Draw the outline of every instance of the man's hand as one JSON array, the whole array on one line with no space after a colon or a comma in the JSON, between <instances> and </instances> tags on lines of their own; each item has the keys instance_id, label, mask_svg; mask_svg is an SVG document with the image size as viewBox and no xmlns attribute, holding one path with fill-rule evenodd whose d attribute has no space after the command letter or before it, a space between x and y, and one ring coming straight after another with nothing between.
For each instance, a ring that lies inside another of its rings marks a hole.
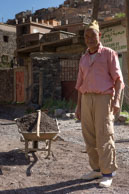
<instances>
[{"instance_id":1,"label":"man's hand","mask_svg":"<svg viewBox=\"0 0 129 194\"><path fill-rule=\"evenodd\" d=\"M115 116L119 111L120 109L120 107L119 103L120 105L119 100L113 100L111 106L111 110Z\"/></svg>"},{"instance_id":2,"label":"man's hand","mask_svg":"<svg viewBox=\"0 0 129 194\"><path fill-rule=\"evenodd\" d=\"M81 107L77 105L75 111L75 115L78 120L81 120Z\"/></svg>"},{"instance_id":3,"label":"man's hand","mask_svg":"<svg viewBox=\"0 0 129 194\"><path fill-rule=\"evenodd\" d=\"M115 82L115 93L114 100L112 102L111 108L113 112L114 115L118 113L120 109L120 101L122 88L123 86L122 85L122 81L121 83L120 78L118 78Z\"/></svg>"}]
</instances>

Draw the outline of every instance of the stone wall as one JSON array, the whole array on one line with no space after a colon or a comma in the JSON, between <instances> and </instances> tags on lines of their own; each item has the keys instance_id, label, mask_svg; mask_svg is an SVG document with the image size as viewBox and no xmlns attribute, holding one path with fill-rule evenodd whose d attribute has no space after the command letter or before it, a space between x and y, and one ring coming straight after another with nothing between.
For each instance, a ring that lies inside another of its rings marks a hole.
<instances>
[{"instance_id":1,"label":"stone wall","mask_svg":"<svg viewBox=\"0 0 129 194\"><path fill-rule=\"evenodd\" d=\"M2 70L1 68L0 73L0 84L1 82L0 87L0 103L5 103L12 102L14 98L14 76L13 69L8 69L4 70L6 69Z\"/></svg>"},{"instance_id":2,"label":"stone wall","mask_svg":"<svg viewBox=\"0 0 129 194\"><path fill-rule=\"evenodd\" d=\"M49 54L37 53L33 53L32 55L31 53L32 65L32 76L33 84L32 82L33 87L32 92L32 102L34 103L43 104L38 102L42 99L40 98L45 99L51 98L60 99L63 97L62 94L62 81L68 82L70 81L74 81L76 80L75 75L77 78L79 60L80 58L80 54L76 55L66 54Z\"/></svg>"},{"instance_id":3,"label":"stone wall","mask_svg":"<svg viewBox=\"0 0 129 194\"><path fill-rule=\"evenodd\" d=\"M60 72L60 62L59 57L52 55L53 56L39 57L32 57L32 71L33 83L32 98L32 102L35 103L39 103L39 99L40 83L42 86L43 90L41 95L43 99L53 98L60 99L61 97L61 89ZM41 84L40 77L41 73L43 78L42 81L42 83Z\"/></svg>"}]
</instances>

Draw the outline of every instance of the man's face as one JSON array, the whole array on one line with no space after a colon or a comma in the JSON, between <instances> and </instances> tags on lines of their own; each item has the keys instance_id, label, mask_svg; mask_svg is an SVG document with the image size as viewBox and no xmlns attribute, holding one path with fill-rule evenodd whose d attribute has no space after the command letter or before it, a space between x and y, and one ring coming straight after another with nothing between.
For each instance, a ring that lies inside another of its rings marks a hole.
<instances>
[{"instance_id":1,"label":"man's face","mask_svg":"<svg viewBox=\"0 0 129 194\"><path fill-rule=\"evenodd\" d=\"M84 39L85 37L85 43L89 49L93 49L93 48L97 47L100 42L100 33L93 29L87 29L85 32Z\"/></svg>"}]
</instances>

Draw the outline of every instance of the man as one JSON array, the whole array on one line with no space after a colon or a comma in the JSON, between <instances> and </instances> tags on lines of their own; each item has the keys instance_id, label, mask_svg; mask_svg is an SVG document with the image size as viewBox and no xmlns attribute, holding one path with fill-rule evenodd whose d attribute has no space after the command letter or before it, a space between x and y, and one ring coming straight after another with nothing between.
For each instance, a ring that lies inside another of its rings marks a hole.
<instances>
[{"instance_id":1,"label":"man","mask_svg":"<svg viewBox=\"0 0 129 194\"><path fill-rule=\"evenodd\" d=\"M101 34L99 30L99 26L97 21L93 21L87 28L84 33L85 42L88 48L85 54L81 57L79 67L79 71L76 86L77 91L78 89L78 100L76 109L75 113L77 118L81 120L82 130L83 135L86 145L87 152L89 157L89 163L93 171L85 175L81 178L88 180L92 180L96 178L101 178L99 185L101 187L110 187L112 183L113 175L117 168L115 152L114 137L113 138L114 130L113 125L114 115L119 111L120 105L120 101L121 91L124 86L122 75L119 64L118 57L115 51L107 47L103 47L100 41Z\"/></svg>"}]
</instances>

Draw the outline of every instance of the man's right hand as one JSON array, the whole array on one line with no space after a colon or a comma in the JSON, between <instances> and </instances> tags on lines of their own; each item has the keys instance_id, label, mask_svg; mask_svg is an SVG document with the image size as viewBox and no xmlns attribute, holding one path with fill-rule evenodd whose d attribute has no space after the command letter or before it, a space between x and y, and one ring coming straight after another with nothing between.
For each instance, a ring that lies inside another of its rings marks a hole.
<instances>
[{"instance_id":1,"label":"man's right hand","mask_svg":"<svg viewBox=\"0 0 129 194\"><path fill-rule=\"evenodd\" d=\"M81 107L77 105L75 111L75 115L78 120L81 120Z\"/></svg>"}]
</instances>

